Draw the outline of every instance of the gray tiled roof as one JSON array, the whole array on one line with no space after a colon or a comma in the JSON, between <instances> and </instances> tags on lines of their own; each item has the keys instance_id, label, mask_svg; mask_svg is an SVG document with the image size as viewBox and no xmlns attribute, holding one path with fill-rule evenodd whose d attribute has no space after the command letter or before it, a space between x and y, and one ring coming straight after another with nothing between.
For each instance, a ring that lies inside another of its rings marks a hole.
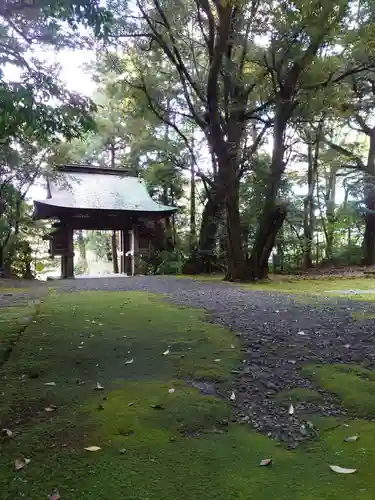
<instances>
[{"instance_id":1,"label":"gray tiled roof","mask_svg":"<svg viewBox=\"0 0 375 500\"><path fill-rule=\"evenodd\" d=\"M162 205L154 201L150 196L144 184L139 178L121 175L110 175L102 173L73 172L65 172L60 174L56 180L49 183L50 186L51 198L39 201L46 205L69 208L90 209L120 210L127 211L154 212L173 212L177 208Z\"/></svg>"}]
</instances>

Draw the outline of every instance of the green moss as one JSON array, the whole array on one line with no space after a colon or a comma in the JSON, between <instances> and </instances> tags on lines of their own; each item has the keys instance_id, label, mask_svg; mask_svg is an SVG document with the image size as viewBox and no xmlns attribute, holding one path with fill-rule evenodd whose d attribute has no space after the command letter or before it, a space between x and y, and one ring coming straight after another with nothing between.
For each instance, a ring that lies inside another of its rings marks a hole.
<instances>
[{"instance_id":1,"label":"green moss","mask_svg":"<svg viewBox=\"0 0 375 500\"><path fill-rule=\"evenodd\" d=\"M186 376L195 377L208 373L224 382L230 380L230 372L240 360L235 338L226 329L206 323L201 312L174 307L145 294L95 292L51 296L43 303L36 323L31 323L0 374L7 381L0 394L1 422L14 431L15 437L2 442L0 457L0 482L4 499L24 497L33 500L44 498L57 486L63 499L98 500L118 499L187 500L254 500L302 498L306 500L328 499L333 500L374 499L372 481L375 464L375 425L368 422L353 419L350 430L342 425L327 425L320 441L311 442L295 451L288 451L270 439L251 430L250 426L231 423L231 407L226 400L204 395L189 385ZM328 467L329 463L358 468L358 473L350 476L335 475ZM14 473L12 461L21 453L32 460L23 472ZM361 439L355 443L343 443L343 437L358 433ZM259 461L270 456L274 462L271 467L259 467ZM43 409L49 404L57 404L57 412L47 414ZM97 453L85 452L84 447L92 445L102 447ZM312 397L312 393L293 392L293 397ZM97 380L104 386L104 390L94 390ZM35 377L24 379L21 374L33 372ZM340 372L343 377L352 377L349 370ZM135 363L125 366L125 361L132 358ZM161 355L170 345L170 355ZM57 386L44 386L53 380ZM368 382L359 377L359 384Z\"/></svg>"},{"instance_id":2,"label":"green moss","mask_svg":"<svg viewBox=\"0 0 375 500\"><path fill-rule=\"evenodd\" d=\"M295 388L290 390L281 392L277 394L276 399L278 403L284 406L288 406L291 403L305 402L318 403L322 402L323 398L319 392L312 390L308 388Z\"/></svg>"},{"instance_id":3,"label":"green moss","mask_svg":"<svg viewBox=\"0 0 375 500\"><path fill-rule=\"evenodd\" d=\"M359 321L359 322L368 320L375 319L375 312L363 311L356 311L350 314L355 321Z\"/></svg>"},{"instance_id":4,"label":"green moss","mask_svg":"<svg viewBox=\"0 0 375 500\"><path fill-rule=\"evenodd\" d=\"M372 418L375 413L375 371L367 369L361 366L333 364L334 365L307 365L302 370L303 375L309 378L329 392L338 396L341 400L343 404L353 415Z\"/></svg>"},{"instance_id":5,"label":"green moss","mask_svg":"<svg viewBox=\"0 0 375 500\"><path fill-rule=\"evenodd\" d=\"M0 308L0 366L8 356L10 348L17 338L20 332L31 318L35 312L35 306L22 306L20 307L12 307Z\"/></svg>"},{"instance_id":6,"label":"green moss","mask_svg":"<svg viewBox=\"0 0 375 500\"><path fill-rule=\"evenodd\" d=\"M297 295L300 301L308 303L317 303L321 300L326 300L326 297L342 297L349 300L370 301L375 301L375 294L349 294L340 292L353 289L366 290L375 288L375 281L366 277L358 278L349 278L345 277L341 278L336 276L330 277L329 276L315 279L290 276L271 276L271 279L250 283L233 283L233 285L249 290L286 293ZM224 276L212 275L200 275L196 276L183 276L183 278L188 278L203 281L222 281Z\"/></svg>"}]
</instances>

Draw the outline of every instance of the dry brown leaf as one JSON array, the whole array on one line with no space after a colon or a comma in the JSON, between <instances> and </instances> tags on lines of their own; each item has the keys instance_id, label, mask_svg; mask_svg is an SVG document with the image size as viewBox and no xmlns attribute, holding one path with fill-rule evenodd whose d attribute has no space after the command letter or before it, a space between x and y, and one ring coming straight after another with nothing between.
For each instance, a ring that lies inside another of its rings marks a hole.
<instances>
[{"instance_id":1,"label":"dry brown leaf","mask_svg":"<svg viewBox=\"0 0 375 500\"><path fill-rule=\"evenodd\" d=\"M341 468L343 467L333 465L329 465L330 469L335 472L337 473L344 474L351 474L356 472L357 470L358 469Z\"/></svg>"},{"instance_id":2,"label":"dry brown leaf","mask_svg":"<svg viewBox=\"0 0 375 500\"><path fill-rule=\"evenodd\" d=\"M101 450L101 448L97 446L91 446L83 448L87 451L94 452Z\"/></svg>"},{"instance_id":3,"label":"dry brown leaf","mask_svg":"<svg viewBox=\"0 0 375 500\"><path fill-rule=\"evenodd\" d=\"M54 489L50 495L48 497L49 500L60 500L61 498L61 497L58 490L56 489Z\"/></svg>"},{"instance_id":4,"label":"dry brown leaf","mask_svg":"<svg viewBox=\"0 0 375 500\"><path fill-rule=\"evenodd\" d=\"M268 466L272 464L272 459L270 458L266 458L268 459L264 459L260 462L260 466Z\"/></svg>"},{"instance_id":5,"label":"dry brown leaf","mask_svg":"<svg viewBox=\"0 0 375 500\"><path fill-rule=\"evenodd\" d=\"M14 463L15 466L15 470L18 471L22 470L26 465L30 463L30 459L24 457L20 457L16 459Z\"/></svg>"}]
</instances>

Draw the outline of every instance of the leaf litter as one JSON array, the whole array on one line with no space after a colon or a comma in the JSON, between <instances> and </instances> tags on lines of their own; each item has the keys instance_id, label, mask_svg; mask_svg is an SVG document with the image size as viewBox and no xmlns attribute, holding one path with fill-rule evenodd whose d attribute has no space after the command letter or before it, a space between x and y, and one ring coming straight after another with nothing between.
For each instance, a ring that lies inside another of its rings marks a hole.
<instances>
[{"instance_id":1,"label":"leaf litter","mask_svg":"<svg viewBox=\"0 0 375 500\"><path fill-rule=\"evenodd\" d=\"M55 488L49 496L48 494L48 500L60 500L61 498L61 497L57 488Z\"/></svg>"},{"instance_id":2,"label":"leaf litter","mask_svg":"<svg viewBox=\"0 0 375 500\"><path fill-rule=\"evenodd\" d=\"M351 474L356 472L357 470L358 469L344 468L339 466L333 465L329 465L330 469L334 472L342 474Z\"/></svg>"},{"instance_id":3,"label":"leaf litter","mask_svg":"<svg viewBox=\"0 0 375 500\"><path fill-rule=\"evenodd\" d=\"M353 435L355 436L349 436L345 438L344 437L344 442L354 442L358 441L359 437L358 435Z\"/></svg>"},{"instance_id":4,"label":"leaf litter","mask_svg":"<svg viewBox=\"0 0 375 500\"><path fill-rule=\"evenodd\" d=\"M15 470L18 471L22 470L25 466L29 464L31 460L27 458L23 457L18 457L14 462Z\"/></svg>"},{"instance_id":5,"label":"leaf litter","mask_svg":"<svg viewBox=\"0 0 375 500\"><path fill-rule=\"evenodd\" d=\"M46 412L55 412L57 410L57 406L56 405L52 405L52 404L47 407L45 409Z\"/></svg>"},{"instance_id":6,"label":"leaf litter","mask_svg":"<svg viewBox=\"0 0 375 500\"><path fill-rule=\"evenodd\" d=\"M260 462L260 466L267 466L272 465L272 459L270 458L266 458L268 459L264 459Z\"/></svg>"}]
</instances>

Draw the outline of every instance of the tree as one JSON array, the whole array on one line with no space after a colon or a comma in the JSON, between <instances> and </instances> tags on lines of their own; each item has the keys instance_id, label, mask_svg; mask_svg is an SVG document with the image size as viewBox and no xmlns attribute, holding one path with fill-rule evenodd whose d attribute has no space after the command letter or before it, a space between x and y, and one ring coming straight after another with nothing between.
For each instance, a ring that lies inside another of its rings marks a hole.
<instances>
[{"instance_id":1,"label":"tree","mask_svg":"<svg viewBox=\"0 0 375 500\"><path fill-rule=\"evenodd\" d=\"M67 92L58 80L57 68L49 67L36 57L35 48L43 45L57 48L77 46L82 39L77 30L79 23L93 28L95 36L102 37L107 34L110 18L109 12L102 8L93 0L73 1L69 0L48 2L43 0L30 3L24 2L3 2L0 8L0 185L0 216L1 220L0 237L0 272L4 271L5 257L10 261L20 243L18 240L20 223L24 212L25 198L30 187L41 174L47 165L47 157L51 151L51 146L64 139L69 140L94 127L92 115L95 108L92 102L74 93ZM19 76L12 79L7 76L7 69L11 66L19 70Z\"/></svg>"},{"instance_id":2,"label":"tree","mask_svg":"<svg viewBox=\"0 0 375 500\"><path fill-rule=\"evenodd\" d=\"M79 24L85 24L94 30L95 36L102 37L108 33L111 17L108 11L99 6L95 0L36 1L34 2L3 2L0 8L0 32L1 36L0 51L0 143L8 143L14 138L19 138L28 133L32 126L34 136L39 138L63 135L68 138L78 136L83 126L92 126L91 116L92 103L74 93L67 92L58 81L56 69L49 67L45 62L36 57L35 48L42 46L51 46L56 48L78 46L82 39L77 30ZM13 81L6 77L4 65L16 67L21 76Z\"/></svg>"},{"instance_id":3,"label":"tree","mask_svg":"<svg viewBox=\"0 0 375 500\"><path fill-rule=\"evenodd\" d=\"M321 2L283 1L276 6L270 2L219 2L198 0L170 5L167 1L154 0L147 3L137 0L141 20L133 22L122 35L128 39L132 37L132 50L146 50L150 67L157 60L174 84L179 94L179 105L174 108L174 127L180 126L182 116L195 122L204 135L217 165L217 176L211 189L225 209L228 242L228 279L257 278L264 276L277 233L283 223L287 208L278 198L281 180L285 172L286 162L285 153L287 148L285 137L289 123L299 108L317 93L340 83L350 74L368 68L368 61L357 61L347 44L340 53L329 51L338 37L343 38L349 31L352 36L356 29L347 28L346 20L350 12L351 2L340 0L323 5ZM258 136L263 133L263 127L273 125L273 153L269 172L268 187L249 264L246 266L241 240L241 226L239 206L239 187L241 175L242 151L249 123L258 123ZM162 115L167 111L144 77L143 87L153 107ZM258 46L252 41L261 35L267 37L267 41ZM141 77L147 68L147 61L137 66ZM349 57L352 64L350 68L344 66L344 59ZM199 30L191 30L195 22Z\"/></svg>"}]
</instances>

